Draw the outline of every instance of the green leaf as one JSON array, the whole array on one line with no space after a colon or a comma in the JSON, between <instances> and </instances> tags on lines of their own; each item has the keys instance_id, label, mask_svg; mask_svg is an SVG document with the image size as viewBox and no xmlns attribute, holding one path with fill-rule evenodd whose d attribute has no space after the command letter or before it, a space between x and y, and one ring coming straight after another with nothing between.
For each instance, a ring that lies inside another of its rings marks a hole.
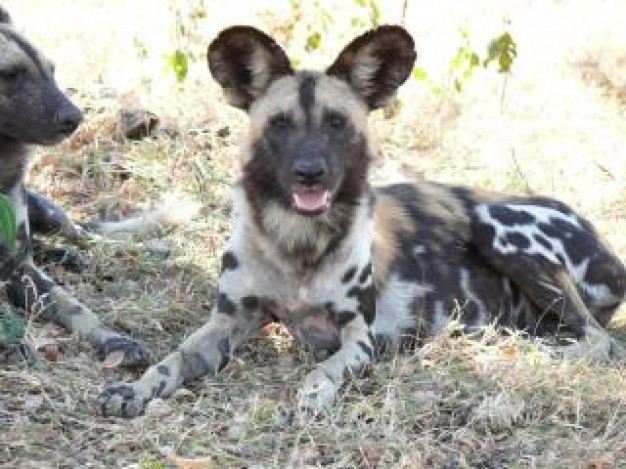
<instances>
[{"instance_id":1,"label":"green leaf","mask_svg":"<svg viewBox=\"0 0 626 469\"><path fill-rule=\"evenodd\" d=\"M379 6L376 2L377 1L372 1L370 4L370 11L371 9L370 15L373 27L378 27L381 23L381 16L382 16L380 7Z\"/></svg>"},{"instance_id":2,"label":"green leaf","mask_svg":"<svg viewBox=\"0 0 626 469\"><path fill-rule=\"evenodd\" d=\"M463 53L464 49L463 48L459 48L457 52L452 58L450 62L450 66L451 70L456 70L460 69L463 63Z\"/></svg>"},{"instance_id":3,"label":"green leaf","mask_svg":"<svg viewBox=\"0 0 626 469\"><path fill-rule=\"evenodd\" d=\"M462 91L462 84L460 80L458 79L454 79L454 81L453 85L456 92L459 93Z\"/></svg>"},{"instance_id":4,"label":"green leaf","mask_svg":"<svg viewBox=\"0 0 626 469\"><path fill-rule=\"evenodd\" d=\"M361 28L366 26L366 24L364 20L358 17L355 17L350 20L350 22L351 26L355 28Z\"/></svg>"},{"instance_id":5,"label":"green leaf","mask_svg":"<svg viewBox=\"0 0 626 469\"><path fill-rule=\"evenodd\" d=\"M321 34L317 31L308 36L308 37L306 41L305 49L310 52L310 51L315 50L319 48L321 44Z\"/></svg>"},{"instance_id":6,"label":"green leaf","mask_svg":"<svg viewBox=\"0 0 626 469\"><path fill-rule=\"evenodd\" d=\"M16 216L13 201L3 194L0 194L0 242L4 243L10 250L14 250L15 248L17 237L17 233Z\"/></svg>"},{"instance_id":7,"label":"green leaf","mask_svg":"<svg viewBox=\"0 0 626 469\"><path fill-rule=\"evenodd\" d=\"M167 56L166 59L168 66L172 69L175 74L176 78L178 82L183 82L188 74L189 64L189 59L188 55L184 52L180 50L176 50L175 52Z\"/></svg>"},{"instance_id":8,"label":"green leaf","mask_svg":"<svg viewBox=\"0 0 626 469\"><path fill-rule=\"evenodd\" d=\"M488 48L488 57L483 61L483 66L487 66L493 61L497 61L499 66L498 73L510 73L514 61L517 56L517 44L509 33L506 32L490 41Z\"/></svg>"},{"instance_id":9,"label":"green leaf","mask_svg":"<svg viewBox=\"0 0 626 469\"><path fill-rule=\"evenodd\" d=\"M432 85L431 88L432 93L437 96L442 96L444 91L442 87L437 85Z\"/></svg>"},{"instance_id":10,"label":"green leaf","mask_svg":"<svg viewBox=\"0 0 626 469\"><path fill-rule=\"evenodd\" d=\"M412 75L414 79L421 81L425 81L428 79L428 75L425 69L421 67L415 67L412 72Z\"/></svg>"},{"instance_id":11,"label":"green leaf","mask_svg":"<svg viewBox=\"0 0 626 469\"><path fill-rule=\"evenodd\" d=\"M145 44L141 39L136 36L134 37L133 38L133 44L136 52L139 58L144 59L148 58L148 52L147 48Z\"/></svg>"}]
</instances>

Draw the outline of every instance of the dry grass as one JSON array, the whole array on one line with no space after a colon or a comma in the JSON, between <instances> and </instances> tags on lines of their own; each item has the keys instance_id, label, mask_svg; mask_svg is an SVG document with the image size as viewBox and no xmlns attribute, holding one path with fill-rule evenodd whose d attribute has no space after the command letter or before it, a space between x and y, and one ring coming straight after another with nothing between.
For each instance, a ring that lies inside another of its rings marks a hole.
<instances>
[{"instance_id":1,"label":"dry grass","mask_svg":"<svg viewBox=\"0 0 626 469\"><path fill-rule=\"evenodd\" d=\"M47 345L47 358L34 368L17 365L0 368L0 467L381 467L576 467L603 468L626 467L626 376L622 365L598 366L552 360L521 336L500 337L488 331L480 341L443 335L429 342L413 355L391 357L375 365L372 375L349 386L336 408L320 422L293 420L294 393L312 361L280 331L269 331L250 342L220 376L199 381L170 399L151 406L145 416L129 422L97 416L91 402L106 382L131 376L102 368L89 348L48 325L31 324L27 332L33 342ZM201 200L203 209L189 224L163 238L173 250L168 259L146 250L142 241L95 241L87 248L93 266L81 276L54 269L56 275L109 323L144 340L161 357L202 322L213 297L220 250L228 233L230 210L229 189L236 175L237 142L246 119L226 106L206 70L204 48L218 30L235 22L253 23L275 33L302 63L325 63L356 30L349 23L359 9L340 2L321 2L335 18L319 51L307 56L302 50L308 27L319 28L322 20L314 6L292 11L289 2L256 3L236 1L230 9L215 0L180 2L188 35L178 35L170 2L5 0L19 26L56 61L60 80L87 111L87 122L75 137L59 147L37 151L29 184L61 201L76 218L119 215L146 208L173 186ZM435 78L446 78L446 63L460 44L459 28L465 29L478 51L509 22L520 52L501 107L502 77L481 71L459 95L436 96L414 80L402 90L403 109L394 121L375 115L375 123L385 155L376 165L374 179L385 182L419 171L431 178L521 193L529 189L563 199L593 219L619 253L626 253L626 188L622 179L626 171L624 105L626 57L623 22L626 8L620 0L497 2L409 1L405 22L417 38L421 63ZM163 130L153 139L132 143L116 138L112 123L118 107L146 106L163 118ZM164 67L163 55L181 45L194 57L187 80L178 86ZM383 21L400 22L402 2L390 2L383 11ZM190 22L188 13L204 2L206 16ZM626 336L623 319L613 332Z\"/></svg>"}]
</instances>

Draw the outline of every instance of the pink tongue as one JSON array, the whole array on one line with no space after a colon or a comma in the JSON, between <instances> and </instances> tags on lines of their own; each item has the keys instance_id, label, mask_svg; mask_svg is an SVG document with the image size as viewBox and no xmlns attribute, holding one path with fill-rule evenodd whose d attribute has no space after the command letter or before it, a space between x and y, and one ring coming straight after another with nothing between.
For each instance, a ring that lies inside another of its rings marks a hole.
<instances>
[{"instance_id":1,"label":"pink tongue","mask_svg":"<svg viewBox=\"0 0 626 469\"><path fill-rule=\"evenodd\" d=\"M309 211L315 211L325 207L328 201L329 193L325 190L319 189L317 190L310 190L298 192L294 192L293 197L295 206L300 210Z\"/></svg>"}]
</instances>

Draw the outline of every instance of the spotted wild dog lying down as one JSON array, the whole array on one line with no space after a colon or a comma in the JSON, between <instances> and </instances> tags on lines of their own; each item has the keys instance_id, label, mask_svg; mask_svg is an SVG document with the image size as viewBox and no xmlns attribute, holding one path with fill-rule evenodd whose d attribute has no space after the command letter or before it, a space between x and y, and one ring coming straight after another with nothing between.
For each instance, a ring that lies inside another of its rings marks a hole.
<instances>
[{"instance_id":1,"label":"spotted wild dog lying down","mask_svg":"<svg viewBox=\"0 0 626 469\"><path fill-rule=\"evenodd\" d=\"M103 414L132 417L140 413L151 398L168 396L186 382L222 370L237 346L264 324L281 320L298 340L331 353L308 374L298 394L301 408L314 411L332 401L345 378L372 362L378 344L393 345L438 333L455 316L471 332L490 322L538 335L567 331L580 339L563 350L602 359L625 354L604 328L626 293L626 270L589 223L562 203L548 198L498 195L424 181L371 189L367 182L368 166L378 150L368 128L368 112L383 106L410 74L416 55L412 38L401 26L383 26L354 39L325 72L293 70L284 51L268 35L250 27L235 26L222 32L208 48L208 65L213 76L223 88L230 104L249 112L249 133L241 155L242 174L235 188L233 229L222 263L217 301L207 323L135 382L112 385L104 390L97 402Z\"/></svg>"},{"instance_id":2,"label":"spotted wild dog lying down","mask_svg":"<svg viewBox=\"0 0 626 469\"><path fill-rule=\"evenodd\" d=\"M89 309L74 298L33 264L30 221L36 230L61 229L70 235L75 228L63 213L50 201L23 187L28 158L28 144L52 145L71 135L82 121L82 113L61 91L55 82L52 64L23 37L14 30L7 12L0 7L0 190L12 203L16 212L17 238L14 248L0 240L0 281L11 301L39 318L55 322L87 340L104 355L114 351L123 351L125 365L148 365L149 353L141 344L106 327Z\"/></svg>"}]
</instances>

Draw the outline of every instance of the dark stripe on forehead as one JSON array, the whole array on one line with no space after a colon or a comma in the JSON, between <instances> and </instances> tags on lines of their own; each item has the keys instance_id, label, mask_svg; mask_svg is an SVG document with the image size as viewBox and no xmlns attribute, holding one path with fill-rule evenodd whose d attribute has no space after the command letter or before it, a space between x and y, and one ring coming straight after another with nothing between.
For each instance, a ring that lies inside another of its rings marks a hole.
<instances>
[{"instance_id":1,"label":"dark stripe on forehead","mask_svg":"<svg viewBox=\"0 0 626 469\"><path fill-rule=\"evenodd\" d=\"M0 30L0 33L3 34L6 39L13 42L17 44L21 49L29 58L33 63L41 75L45 77L48 75L43 65L40 60L37 52L26 40L16 33L12 31L4 29L6 30Z\"/></svg>"},{"instance_id":2,"label":"dark stripe on forehead","mask_svg":"<svg viewBox=\"0 0 626 469\"><path fill-rule=\"evenodd\" d=\"M311 122L311 118L312 110L315 104L315 88L317 84L317 78L315 75L308 73L303 73L300 78L299 95L299 103L306 117L307 124Z\"/></svg>"}]
</instances>

